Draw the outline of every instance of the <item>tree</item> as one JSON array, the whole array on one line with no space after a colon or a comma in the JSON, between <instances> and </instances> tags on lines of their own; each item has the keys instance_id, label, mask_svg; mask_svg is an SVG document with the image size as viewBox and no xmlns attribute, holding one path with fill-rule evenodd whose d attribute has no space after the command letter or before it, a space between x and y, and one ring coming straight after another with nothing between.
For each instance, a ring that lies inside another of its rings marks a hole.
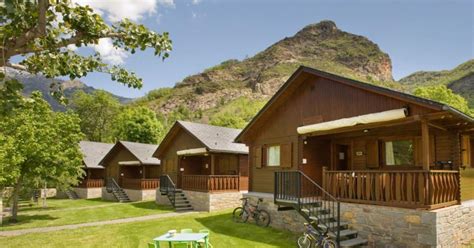
<instances>
[{"instance_id":1,"label":"tree","mask_svg":"<svg viewBox=\"0 0 474 248\"><path fill-rule=\"evenodd\" d=\"M433 86L419 87L414 90L414 95L425 98L434 100L451 106L467 114L471 115L474 113L470 109L467 100L461 96L455 93L444 85L435 85Z\"/></svg>"},{"instance_id":2,"label":"tree","mask_svg":"<svg viewBox=\"0 0 474 248\"><path fill-rule=\"evenodd\" d=\"M72 79L85 76L90 72L102 72L111 74L112 79L133 88L140 88L143 81L134 74L119 66L106 64L102 60L100 54L84 55L66 48L70 46L85 47L98 43L100 39L107 38L112 40L114 47L129 51L133 54L137 50L154 49L154 54L164 59L168 57L172 46L167 33L158 34L143 26L125 19L111 25L107 24L100 15L94 13L90 7L73 4L68 0L51 1L47 0L8 0L0 6L0 53L0 67L5 66L29 72L34 74L41 73L50 79L60 76L67 76ZM12 63L11 58L16 57L22 59L19 64ZM52 92L59 98L63 98L59 89Z\"/></svg>"},{"instance_id":3,"label":"tree","mask_svg":"<svg viewBox=\"0 0 474 248\"><path fill-rule=\"evenodd\" d=\"M29 99L24 98L16 107L11 109L8 115L0 119L0 156L0 160L6 159L6 163L2 163L0 178L0 186L13 186L13 200L11 221L15 222L17 219L19 195L21 190L28 187L37 188L45 182L60 188L78 183L78 177L83 174L82 165L82 154L79 147L79 141L84 137L80 130L79 119L77 115L70 113L53 112L48 103L42 99L41 93L35 91Z\"/></svg>"},{"instance_id":4,"label":"tree","mask_svg":"<svg viewBox=\"0 0 474 248\"><path fill-rule=\"evenodd\" d=\"M118 115L114 122L114 137L120 140L124 140L136 142L154 144L158 143L159 139L162 135L164 131L163 126L158 120L155 113L151 110L145 107L125 107Z\"/></svg>"},{"instance_id":5,"label":"tree","mask_svg":"<svg viewBox=\"0 0 474 248\"><path fill-rule=\"evenodd\" d=\"M72 98L70 106L71 106L75 113L77 113L81 120L81 130L86 136L88 140L102 142L113 142L112 131L112 123L119 110L120 106L119 101L106 91L98 90L90 94L81 91L75 92Z\"/></svg>"},{"instance_id":6,"label":"tree","mask_svg":"<svg viewBox=\"0 0 474 248\"><path fill-rule=\"evenodd\" d=\"M221 126L233 128L244 128L247 124L257 113L264 105L267 102L264 100L254 100L242 97L235 100L231 102L221 110L217 113L212 116L210 120L210 124L218 126Z\"/></svg>"}]
</instances>

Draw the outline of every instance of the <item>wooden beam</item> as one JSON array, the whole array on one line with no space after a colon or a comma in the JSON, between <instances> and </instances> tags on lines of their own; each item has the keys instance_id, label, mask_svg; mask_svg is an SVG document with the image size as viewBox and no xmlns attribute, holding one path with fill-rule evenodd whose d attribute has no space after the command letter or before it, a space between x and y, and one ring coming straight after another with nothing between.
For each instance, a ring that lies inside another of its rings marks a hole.
<instances>
[{"instance_id":1,"label":"wooden beam","mask_svg":"<svg viewBox=\"0 0 474 248\"><path fill-rule=\"evenodd\" d=\"M422 142L422 161L423 169L425 170L429 170L430 166L430 145L429 128L428 121L424 119L421 122L421 128L422 138L421 136Z\"/></svg>"},{"instance_id":2,"label":"wooden beam","mask_svg":"<svg viewBox=\"0 0 474 248\"><path fill-rule=\"evenodd\" d=\"M446 131L447 131L447 129L438 125L432 123L428 123L428 125L441 130Z\"/></svg>"}]
</instances>

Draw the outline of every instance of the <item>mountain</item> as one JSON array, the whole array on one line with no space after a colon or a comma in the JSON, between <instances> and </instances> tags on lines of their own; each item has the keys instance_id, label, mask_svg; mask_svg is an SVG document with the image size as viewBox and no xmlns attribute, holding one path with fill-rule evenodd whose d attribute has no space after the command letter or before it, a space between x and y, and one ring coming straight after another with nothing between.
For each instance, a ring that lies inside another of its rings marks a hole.
<instances>
[{"instance_id":1,"label":"mountain","mask_svg":"<svg viewBox=\"0 0 474 248\"><path fill-rule=\"evenodd\" d=\"M287 37L275 43L263 51L254 56L241 61L234 59L225 61L198 74L186 77L172 88L162 89L152 91L145 97L137 101L138 104L143 104L153 109L158 113L169 114L179 109L185 109L198 114L197 118L205 122L215 114L227 108L244 103L248 101L264 101L270 98L286 80L300 65L304 65L371 83L401 89L400 85L393 81L391 59L377 45L365 37L342 31L331 21L323 21L319 23L308 25L291 37ZM241 100L239 104L234 103Z\"/></svg>"},{"instance_id":2,"label":"mountain","mask_svg":"<svg viewBox=\"0 0 474 248\"><path fill-rule=\"evenodd\" d=\"M474 107L474 59L466 62L458 66L451 70L433 71L424 71L416 72L410 75L399 80L399 83L408 88L408 90L412 90L417 87L422 86L426 86L442 84L445 85L456 93L461 95L468 100L471 107Z\"/></svg>"},{"instance_id":3,"label":"mountain","mask_svg":"<svg viewBox=\"0 0 474 248\"><path fill-rule=\"evenodd\" d=\"M18 80L22 83L24 88L22 92L26 95L30 95L34 91L40 91L43 95L44 99L49 102L53 109L62 111L66 109L65 106L60 104L57 100L52 97L50 93L51 89L50 87L53 82L63 87L63 91L66 98L70 98L76 90L81 90L87 93L90 93L96 90L95 88L88 86L82 82L78 80L66 80L56 79L52 80L40 75L35 75L31 74L21 71L13 69L7 67L7 76ZM129 102L131 99L113 95L116 98L122 103Z\"/></svg>"}]
</instances>

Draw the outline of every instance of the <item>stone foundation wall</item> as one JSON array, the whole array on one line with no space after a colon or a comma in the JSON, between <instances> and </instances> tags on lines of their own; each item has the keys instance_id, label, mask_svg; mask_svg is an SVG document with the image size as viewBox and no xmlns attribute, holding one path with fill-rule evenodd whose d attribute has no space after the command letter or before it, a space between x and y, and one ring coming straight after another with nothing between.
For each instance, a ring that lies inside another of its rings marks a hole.
<instances>
[{"instance_id":1,"label":"stone foundation wall","mask_svg":"<svg viewBox=\"0 0 474 248\"><path fill-rule=\"evenodd\" d=\"M74 192L82 199L87 199L98 198L102 197L102 188L73 188Z\"/></svg>"},{"instance_id":2,"label":"stone foundation wall","mask_svg":"<svg viewBox=\"0 0 474 248\"><path fill-rule=\"evenodd\" d=\"M161 193L159 189L160 188L156 189L156 191L155 202L159 205L165 205L170 206L171 204L171 203L168 198L167 195L161 195Z\"/></svg>"},{"instance_id":3,"label":"stone foundation wall","mask_svg":"<svg viewBox=\"0 0 474 248\"><path fill-rule=\"evenodd\" d=\"M117 201L117 200L113 194L112 193L108 193L105 187L103 187L101 188L102 194L101 192L101 197L103 200L112 201Z\"/></svg>"},{"instance_id":4,"label":"stone foundation wall","mask_svg":"<svg viewBox=\"0 0 474 248\"><path fill-rule=\"evenodd\" d=\"M341 203L341 221L349 222L350 228L359 231L359 236L369 240L369 247L455 247L464 247L474 240L474 200L458 205L431 211L425 210L419 210L361 204ZM275 228L297 232L303 232L303 223L307 221L294 210L286 211L277 211L277 207L273 202L273 194L257 193L252 192L244 195L250 198L252 204L256 204L258 197L263 198L262 208L269 212L271 219L270 225Z\"/></svg>"},{"instance_id":5,"label":"stone foundation wall","mask_svg":"<svg viewBox=\"0 0 474 248\"><path fill-rule=\"evenodd\" d=\"M211 212L213 211L225 209L234 208L241 205L240 199L242 198L243 192L232 192L212 193L192 191L183 191L190 202L194 210Z\"/></svg>"},{"instance_id":6,"label":"stone foundation wall","mask_svg":"<svg viewBox=\"0 0 474 248\"><path fill-rule=\"evenodd\" d=\"M155 194L156 190L155 189L143 190L124 189L123 189L129 197L130 200L133 201L142 201L155 200Z\"/></svg>"},{"instance_id":7,"label":"stone foundation wall","mask_svg":"<svg viewBox=\"0 0 474 248\"><path fill-rule=\"evenodd\" d=\"M437 243L439 247L460 247L464 245L469 246L470 243L474 243L474 200L464 202L459 206L455 206L433 211L437 216L437 224L436 228L437 232Z\"/></svg>"}]
</instances>

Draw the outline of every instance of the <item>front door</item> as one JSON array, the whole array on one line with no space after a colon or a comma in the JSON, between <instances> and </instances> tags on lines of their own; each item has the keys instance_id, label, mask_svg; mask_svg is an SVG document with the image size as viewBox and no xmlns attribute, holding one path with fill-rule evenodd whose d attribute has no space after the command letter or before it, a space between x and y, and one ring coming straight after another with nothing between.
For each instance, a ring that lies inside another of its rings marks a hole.
<instances>
[{"instance_id":1,"label":"front door","mask_svg":"<svg viewBox=\"0 0 474 248\"><path fill-rule=\"evenodd\" d=\"M336 144L335 147L334 162L336 171L337 170L349 170L350 166L350 146L345 144Z\"/></svg>"}]
</instances>

